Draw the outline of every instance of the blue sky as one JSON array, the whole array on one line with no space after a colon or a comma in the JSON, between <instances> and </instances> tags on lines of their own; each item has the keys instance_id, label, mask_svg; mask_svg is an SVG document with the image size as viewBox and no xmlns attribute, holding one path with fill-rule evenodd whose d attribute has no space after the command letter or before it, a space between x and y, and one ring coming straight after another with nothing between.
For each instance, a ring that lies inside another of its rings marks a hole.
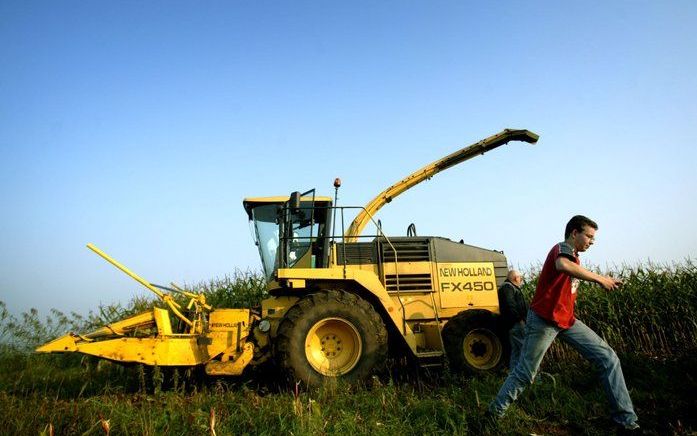
<instances>
[{"instance_id":1,"label":"blue sky","mask_svg":"<svg viewBox=\"0 0 697 436\"><path fill-rule=\"evenodd\" d=\"M153 282L195 282L261 266L240 201L247 196L281 195L314 187L331 196L334 177L342 177L341 205L362 205L387 186L427 163L507 127L532 129L542 137L537 145L513 143L447 171L403 194L378 214L388 234L402 235L413 221L420 235L436 235L505 251L511 263L524 269L542 261L570 216L582 212L600 223L597 242L583 260L601 266L626 263L679 261L697 256L696 207L697 41L697 3L692 1L546 2L360 2L184 1L48 2L1 0L0 15L0 297L14 313L35 308L85 312L101 303L123 302L147 292L84 247L90 241Z\"/></svg>"}]
</instances>

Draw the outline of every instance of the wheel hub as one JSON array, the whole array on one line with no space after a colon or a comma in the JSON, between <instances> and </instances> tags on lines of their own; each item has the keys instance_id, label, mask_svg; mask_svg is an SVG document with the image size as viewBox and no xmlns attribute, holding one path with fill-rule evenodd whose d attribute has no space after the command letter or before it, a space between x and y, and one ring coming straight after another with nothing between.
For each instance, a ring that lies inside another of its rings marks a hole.
<instances>
[{"instance_id":1,"label":"wheel hub","mask_svg":"<svg viewBox=\"0 0 697 436\"><path fill-rule=\"evenodd\" d=\"M487 370L495 367L498 363L503 353L502 345L494 333L487 329L475 329L468 333L463 340L463 348L465 360L473 367L480 370Z\"/></svg>"},{"instance_id":2,"label":"wheel hub","mask_svg":"<svg viewBox=\"0 0 697 436\"><path fill-rule=\"evenodd\" d=\"M350 321L342 318L326 318L319 321L311 328L306 337L305 346L305 352L308 362L315 370L324 375L331 376L339 376L345 374L355 367L360 359L362 352L362 341L357 329Z\"/></svg>"},{"instance_id":3,"label":"wheel hub","mask_svg":"<svg viewBox=\"0 0 697 436\"><path fill-rule=\"evenodd\" d=\"M480 358L486 355L487 351L488 348L486 343L485 343L480 340L476 340L471 344L470 349L472 355L478 358Z\"/></svg>"},{"instance_id":4,"label":"wheel hub","mask_svg":"<svg viewBox=\"0 0 697 436\"><path fill-rule=\"evenodd\" d=\"M341 344L342 340L333 334L326 334L321 340L321 349L324 353L327 358L332 359L336 357L338 353L342 350Z\"/></svg>"}]
</instances>

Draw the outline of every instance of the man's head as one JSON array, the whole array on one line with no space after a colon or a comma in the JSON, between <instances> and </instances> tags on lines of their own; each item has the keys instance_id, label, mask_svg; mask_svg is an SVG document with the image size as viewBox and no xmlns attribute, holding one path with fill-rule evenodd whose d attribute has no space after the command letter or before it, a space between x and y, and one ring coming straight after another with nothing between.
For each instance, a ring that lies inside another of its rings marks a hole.
<instances>
[{"instance_id":1,"label":"man's head","mask_svg":"<svg viewBox=\"0 0 697 436\"><path fill-rule=\"evenodd\" d=\"M598 226L593 220L581 215L576 215L567 223L565 231L565 241L571 245L578 252L584 252L593 244L595 239L594 237Z\"/></svg>"},{"instance_id":2,"label":"man's head","mask_svg":"<svg viewBox=\"0 0 697 436\"><path fill-rule=\"evenodd\" d=\"M517 270L513 269L509 271L507 276L507 280L516 286L519 287L522 285L523 279L522 275Z\"/></svg>"}]
</instances>

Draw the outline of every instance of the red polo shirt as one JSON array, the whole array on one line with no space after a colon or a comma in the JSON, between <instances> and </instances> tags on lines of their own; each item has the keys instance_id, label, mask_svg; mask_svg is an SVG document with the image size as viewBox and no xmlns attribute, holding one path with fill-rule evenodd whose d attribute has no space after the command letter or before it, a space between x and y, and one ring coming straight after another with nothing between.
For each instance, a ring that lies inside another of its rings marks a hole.
<instances>
[{"instance_id":1,"label":"red polo shirt","mask_svg":"<svg viewBox=\"0 0 697 436\"><path fill-rule=\"evenodd\" d=\"M539 277L536 290L530 308L538 315L544 319L551 322L564 329L571 327L575 323L574 308L579 280L557 270L555 265L556 259L560 256L565 256L580 265L580 260L574 249L564 241L555 245L550 251L546 259Z\"/></svg>"}]
</instances>

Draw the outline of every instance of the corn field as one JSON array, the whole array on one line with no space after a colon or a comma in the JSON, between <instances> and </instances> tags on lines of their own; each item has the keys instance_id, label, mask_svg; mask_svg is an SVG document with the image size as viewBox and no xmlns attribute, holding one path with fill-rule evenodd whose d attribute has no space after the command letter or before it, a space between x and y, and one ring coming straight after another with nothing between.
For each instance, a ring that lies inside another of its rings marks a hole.
<instances>
[{"instance_id":1,"label":"corn field","mask_svg":"<svg viewBox=\"0 0 697 436\"><path fill-rule=\"evenodd\" d=\"M596 268L596 272L609 274L622 280L624 284L617 290L608 292L597 286L581 281L576 306L576 316L600 335L619 352L637 352L648 355L663 356L690 349L697 348L697 265L688 260L674 265L661 265L651 264L634 267L625 266L616 267L609 271L602 271ZM558 340L548 352L552 358L565 358L572 351ZM537 283L537 271L528 274L529 278L523 287L524 294L531 300Z\"/></svg>"}]
</instances>

